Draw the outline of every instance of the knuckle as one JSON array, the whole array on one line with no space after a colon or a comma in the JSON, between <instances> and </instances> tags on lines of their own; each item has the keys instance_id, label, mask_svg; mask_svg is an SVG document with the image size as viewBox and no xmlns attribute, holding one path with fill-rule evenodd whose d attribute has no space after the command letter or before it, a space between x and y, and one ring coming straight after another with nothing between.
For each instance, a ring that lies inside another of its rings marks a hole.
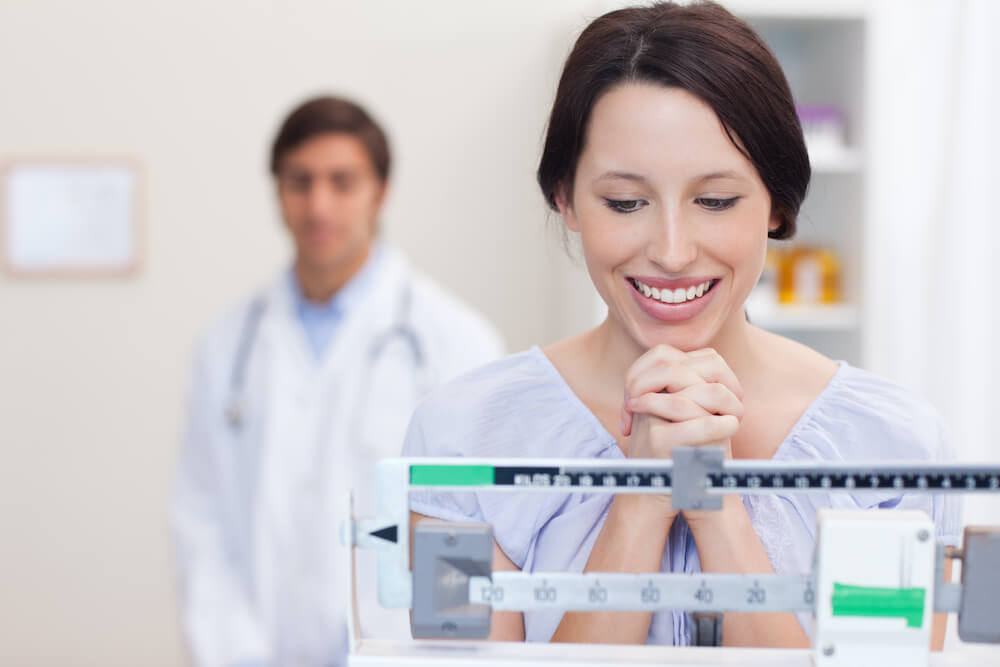
<instances>
[{"instance_id":1,"label":"knuckle","mask_svg":"<svg viewBox=\"0 0 1000 667\"><path fill-rule=\"evenodd\" d=\"M653 348L653 352L655 357L660 360L668 360L672 355L672 348L664 343L657 343Z\"/></svg>"},{"instance_id":2,"label":"knuckle","mask_svg":"<svg viewBox=\"0 0 1000 667\"><path fill-rule=\"evenodd\" d=\"M728 435L734 434L739 430L740 422L738 418L732 415L724 415L719 418L722 420L721 429Z\"/></svg>"}]
</instances>

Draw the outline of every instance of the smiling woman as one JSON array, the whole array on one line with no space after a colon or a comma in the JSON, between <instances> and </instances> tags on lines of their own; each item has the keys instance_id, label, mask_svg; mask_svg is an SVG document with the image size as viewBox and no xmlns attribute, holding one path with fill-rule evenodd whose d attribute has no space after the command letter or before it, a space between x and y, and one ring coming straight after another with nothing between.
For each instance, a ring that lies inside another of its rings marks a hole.
<instances>
[{"instance_id":1,"label":"smiling woman","mask_svg":"<svg viewBox=\"0 0 1000 667\"><path fill-rule=\"evenodd\" d=\"M772 53L748 26L717 4L658 4L606 13L584 30L567 60L553 106L538 176L544 197L580 239L591 280L608 307L607 319L589 332L488 365L443 388L416 410L404 448L408 455L669 459L675 446L722 445L728 457L788 460L933 459L945 456L947 445L935 410L896 385L751 325L744 316L744 302L762 272L768 238L790 238L811 172L790 89ZM410 497L413 516L490 522L496 539L495 568L530 571L799 573L809 571L816 531L816 511L823 506L921 508L936 520L939 540L955 545L960 527L954 502L887 492L877 496L726 497L721 511L675 511L665 496L534 495L420 493ZM680 612L551 612L495 613L491 636L498 639L688 644L691 618ZM803 646L808 640L805 627L792 613L725 614L723 640L730 645Z\"/></svg>"}]
</instances>

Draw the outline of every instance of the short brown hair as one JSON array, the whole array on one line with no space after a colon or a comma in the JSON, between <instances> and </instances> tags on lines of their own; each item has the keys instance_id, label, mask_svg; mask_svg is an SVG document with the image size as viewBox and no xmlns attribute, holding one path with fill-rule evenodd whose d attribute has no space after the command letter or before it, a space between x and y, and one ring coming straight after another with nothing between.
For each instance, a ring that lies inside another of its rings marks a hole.
<instances>
[{"instance_id":1,"label":"short brown hair","mask_svg":"<svg viewBox=\"0 0 1000 667\"><path fill-rule=\"evenodd\" d=\"M712 107L735 146L754 166L771 196L772 214L780 223L768 236L779 239L790 238L795 232L797 215L808 188L811 172L808 156L792 95L779 63L762 39L744 22L713 1L682 6L669 1L612 11L594 20L580 35L564 66L551 113L537 178L548 204L556 210L556 191L563 186L572 192L573 178L584 143L589 116L598 98L620 82L649 82L684 89Z\"/></svg>"},{"instance_id":2,"label":"short brown hair","mask_svg":"<svg viewBox=\"0 0 1000 667\"><path fill-rule=\"evenodd\" d=\"M391 159L388 141L383 130L360 105L343 98L325 96L307 100L292 111L282 124L272 145L270 164L271 173L277 176L283 156L315 136L332 133L348 134L355 137L364 145L379 179L384 182L388 179Z\"/></svg>"}]
</instances>

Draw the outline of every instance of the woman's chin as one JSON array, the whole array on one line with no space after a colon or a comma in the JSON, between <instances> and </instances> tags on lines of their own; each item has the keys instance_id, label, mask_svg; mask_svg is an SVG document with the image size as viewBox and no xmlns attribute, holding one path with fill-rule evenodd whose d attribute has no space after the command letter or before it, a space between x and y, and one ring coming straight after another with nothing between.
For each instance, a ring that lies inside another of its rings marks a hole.
<instances>
[{"instance_id":1,"label":"woman's chin","mask_svg":"<svg viewBox=\"0 0 1000 667\"><path fill-rule=\"evenodd\" d=\"M667 331L643 332L639 338L640 346L647 350L659 345L664 344L683 352L691 352L709 347L713 338L709 333L699 328L694 330L688 327L679 328L675 331Z\"/></svg>"}]
</instances>

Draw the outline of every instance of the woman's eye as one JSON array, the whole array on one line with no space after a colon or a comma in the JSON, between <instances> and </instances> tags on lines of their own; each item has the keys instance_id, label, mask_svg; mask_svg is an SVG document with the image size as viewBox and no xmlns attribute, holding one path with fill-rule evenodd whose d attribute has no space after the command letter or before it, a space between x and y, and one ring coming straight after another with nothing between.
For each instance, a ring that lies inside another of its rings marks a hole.
<instances>
[{"instance_id":1,"label":"woman's eye","mask_svg":"<svg viewBox=\"0 0 1000 667\"><path fill-rule=\"evenodd\" d=\"M643 207L647 203L643 200L623 200L605 199L606 203L608 207L617 212L624 213L628 213L636 211Z\"/></svg>"},{"instance_id":2,"label":"woman's eye","mask_svg":"<svg viewBox=\"0 0 1000 667\"><path fill-rule=\"evenodd\" d=\"M733 197L728 199L720 198L698 198L694 201L702 207L711 211L721 211L731 208L737 201L740 197Z\"/></svg>"}]
</instances>

